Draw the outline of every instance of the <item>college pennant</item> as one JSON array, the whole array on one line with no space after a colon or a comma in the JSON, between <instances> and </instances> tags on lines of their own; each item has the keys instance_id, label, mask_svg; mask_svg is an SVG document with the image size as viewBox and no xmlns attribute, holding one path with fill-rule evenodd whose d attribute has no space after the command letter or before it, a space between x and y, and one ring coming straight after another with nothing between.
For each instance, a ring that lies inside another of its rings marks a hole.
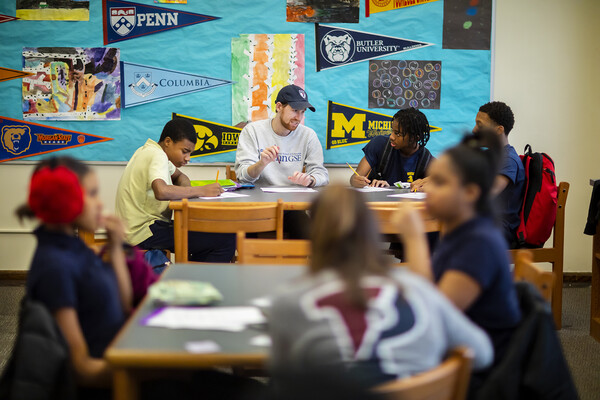
<instances>
[{"instance_id":1,"label":"college pennant","mask_svg":"<svg viewBox=\"0 0 600 400\"><path fill-rule=\"evenodd\" d=\"M194 150L191 154L191 157L198 157L236 151L238 142L239 135L242 129L237 127L226 125L173 113L171 118L181 118L186 119L193 124L197 134L197 142Z\"/></svg>"},{"instance_id":2,"label":"college pennant","mask_svg":"<svg viewBox=\"0 0 600 400\"><path fill-rule=\"evenodd\" d=\"M398 38L331 26L315 24L315 35L316 43L315 48L317 53L316 58L316 67L318 71L350 64L384 56L398 53L425 47L433 45L429 43Z\"/></svg>"},{"instance_id":3,"label":"college pennant","mask_svg":"<svg viewBox=\"0 0 600 400\"><path fill-rule=\"evenodd\" d=\"M152 34L168 30L219 19L218 17L188 12L174 9L142 4L123 0L103 0L103 17L104 45L133 38Z\"/></svg>"},{"instance_id":4,"label":"college pennant","mask_svg":"<svg viewBox=\"0 0 600 400\"><path fill-rule=\"evenodd\" d=\"M365 13L368 18L370 14L402 8L423 4L433 2L438 0L365 0Z\"/></svg>"},{"instance_id":5,"label":"college pennant","mask_svg":"<svg viewBox=\"0 0 600 400\"><path fill-rule=\"evenodd\" d=\"M0 23L8 22L12 21L20 19L19 18L6 15L0 14Z\"/></svg>"},{"instance_id":6,"label":"college pennant","mask_svg":"<svg viewBox=\"0 0 600 400\"><path fill-rule=\"evenodd\" d=\"M369 141L376 136L388 135L392 133L391 125L393 117L388 115L370 111L330 101L328 103L328 116L326 134L326 149L330 149L370 142ZM430 132L434 132L441 131L441 128L430 125Z\"/></svg>"},{"instance_id":7,"label":"college pennant","mask_svg":"<svg viewBox=\"0 0 600 400\"><path fill-rule=\"evenodd\" d=\"M114 139L105 137L63 129L48 126L26 121L0 116L1 143L0 154L0 162L9 161L39 155L61 150L83 146L90 144L104 142Z\"/></svg>"},{"instance_id":8,"label":"college pennant","mask_svg":"<svg viewBox=\"0 0 600 400\"><path fill-rule=\"evenodd\" d=\"M124 84L122 87L123 107L125 108L173 97L217 87L229 85L233 83L232 81L183 72L148 66L126 62L121 62L121 74Z\"/></svg>"},{"instance_id":9,"label":"college pennant","mask_svg":"<svg viewBox=\"0 0 600 400\"><path fill-rule=\"evenodd\" d=\"M35 75L32 73L23 71L0 67L0 82L2 82L14 79L21 78L32 75Z\"/></svg>"}]
</instances>

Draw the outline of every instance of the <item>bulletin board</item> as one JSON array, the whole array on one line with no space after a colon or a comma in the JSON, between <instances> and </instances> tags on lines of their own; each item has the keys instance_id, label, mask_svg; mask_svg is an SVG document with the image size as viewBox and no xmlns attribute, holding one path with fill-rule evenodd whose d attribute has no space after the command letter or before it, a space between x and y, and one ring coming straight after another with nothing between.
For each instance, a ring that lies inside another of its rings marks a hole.
<instances>
[{"instance_id":1,"label":"bulletin board","mask_svg":"<svg viewBox=\"0 0 600 400\"><path fill-rule=\"evenodd\" d=\"M304 86L316 113L307 110L304 123L317 132L324 150L325 163L357 163L363 155L361 144L325 150L328 101L390 115L395 113L393 107L378 108L371 98L373 81L368 60L316 72L315 23L286 22L286 0L249 1L245 0L191 0L186 4L159 4L164 7L213 16L220 19L110 44L105 47L118 47L121 61L186 72L226 80L232 80L232 39L249 34L302 34L304 39ZM442 129L433 133L427 146L435 155L459 141L464 133L471 130L478 107L490 100L491 64L493 47L472 49L460 43L469 40L469 26L454 29L450 24L453 18L482 10L467 6L474 1L441 0L365 16L365 0L361 0L359 23L327 23L337 27L429 43L431 46L377 58L377 62L390 59L390 65L404 65L408 61L441 66L438 95L429 107L422 108L431 125ZM90 161L127 161L138 147L142 146L147 138L158 139L164 125L174 113L226 125L232 125L232 85L192 93L121 110L120 119L61 121L41 121L46 125L115 139L59 152ZM28 21L22 20L0 23L0 67L22 70L23 65L23 48L60 47L89 48L103 47L102 1L89 1L89 21ZM15 119L23 119L21 78L0 83L0 115ZM235 152L192 158L197 163L234 162ZM0 3L0 14L15 16L15 0L5 0ZM480 0L477 4L489 3L487 9L491 14L492 0ZM153 0L137 0L141 4L156 5Z\"/></svg>"}]
</instances>

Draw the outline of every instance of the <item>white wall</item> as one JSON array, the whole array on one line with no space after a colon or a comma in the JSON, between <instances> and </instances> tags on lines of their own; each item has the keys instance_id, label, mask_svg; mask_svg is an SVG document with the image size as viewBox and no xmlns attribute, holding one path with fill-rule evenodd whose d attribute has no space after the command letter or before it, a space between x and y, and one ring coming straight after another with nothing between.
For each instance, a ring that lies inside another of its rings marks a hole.
<instances>
[{"instance_id":1,"label":"white wall","mask_svg":"<svg viewBox=\"0 0 600 400\"><path fill-rule=\"evenodd\" d=\"M571 186L567 207L565 270L573 272L591 271L591 238L582 234L588 208L590 192L589 178L600 178L600 135L596 132L600 126L600 77L600 25L596 19L600 14L600 0L575 0L568 2L557 0L497 0L496 29L495 76L493 84L494 99L508 102L517 116L515 128L509 139L520 154L526 143L530 143L535 150L549 153L556 162L558 179L570 182ZM29 162L17 163L0 164L0 186L2 190L0 197L0 269L27 269L35 242L27 233L32 225L21 226L13 214L14 209L25 200L28 180L33 165ZM95 166L100 178L101 195L108 210L113 210L116 186L122 172L123 164ZM184 171L193 179L210 179L216 175L216 167L189 166ZM347 182L349 175L347 168L332 168L330 172L332 181Z\"/></svg>"}]
</instances>

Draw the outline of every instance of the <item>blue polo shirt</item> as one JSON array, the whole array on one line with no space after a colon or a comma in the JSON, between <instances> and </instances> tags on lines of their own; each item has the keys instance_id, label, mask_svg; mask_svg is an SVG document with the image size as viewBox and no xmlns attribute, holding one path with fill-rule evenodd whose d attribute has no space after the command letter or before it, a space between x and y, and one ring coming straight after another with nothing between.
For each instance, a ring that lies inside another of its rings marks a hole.
<instances>
[{"instance_id":1,"label":"blue polo shirt","mask_svg":"<svg viewBox=\"0 0 600 400\"><path fill-rule=\"evenodd\" d=\"M465 273L478 283L481 288L481 294L465 312L470 319L488 333L494 345L497 355L501 356L513 330L520 322L521 314L511 272L509 268L509 262L506 243L501 232L490 218L484 217L475 217L441 238L436 247L432 257L432 264L435 281L439 281L446 271L454 270Z\"/></svg>"},{"instance_id":2,"label":"blue polo shirt","mask_svg":"<svg viewBox=\"0 0 600 400\"><path fill-rule=\"evenodd\" d=\"M520 222L520 213L522 206L524 194L525 178L525 173L523 164L514 147L510 145L506 145L504 149L505 153L501 168L499 173L507 177L509 182L505 189L498 195L496 201L502 216L502 223L504 231L504 235L510 245L516 238L515 234Z\"/></svg>"},{"instance_id":3,"label":"blue polo shirt","mask_svg":"<svg viewBox=\"0 0 600 400\"><path fill-rule=\"evenodd\" d=\"M415 176L417 164L422 151L418 151L408 157L403 156L399 150L393 149L390 155L390 161L387 175L383 178L391 185L398 181L407 182L412 182L415 180L424 178ZM362 149L368 162L372 169L376 169L379 164L386 146L390 146L389 135L385 136L377 136L371 139L369 143Z\"/></svg>"},{"instance_id":4,"label":"blue polo shirt","mask_svg":"<svg viewBox=\"0 0 600 400\"><path fill-rule=\"evenodd\" d=\"M34 230L38 243L27 278L26 291L29 298L42 302L52 313L62 308L73 308L77 313L80 325L91 356L95 358L101 358L105 350L125 321L125 315L122 308L115 274L111 266L102 262L79 238L56 232L47 230L43 226Z\"/></svg>"}]
</instances>

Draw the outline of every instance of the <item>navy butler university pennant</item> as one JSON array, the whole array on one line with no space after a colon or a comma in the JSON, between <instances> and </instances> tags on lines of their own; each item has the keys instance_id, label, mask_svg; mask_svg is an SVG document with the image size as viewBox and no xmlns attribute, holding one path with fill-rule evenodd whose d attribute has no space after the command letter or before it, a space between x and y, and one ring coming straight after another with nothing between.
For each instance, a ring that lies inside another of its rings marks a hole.
<instances>
[{"instance_id":1,"label":"navy butler university pennant","mask_svg":"<svg viewBox=\"0 0 600 400\"><path fill-rule=\"evenodd\" d=\"M316 67L317 71L338 67L389 55L425 47L433 45L429 43L398 38L331 26L315 24L316 53Z\"/></svg>"},{"instance_id":2,"label":"navy butler university pennant","mask_svg":"<svg viewBox=\"0 0 600 400\"><path fill-rule=\"evenodd\" d=\"M219 19L219 17L187 12L174 9L142 4L120 0L103 0L103 15L104 45L164 31L179 28L186 26Z\"/></svg>"}]
</instances>

